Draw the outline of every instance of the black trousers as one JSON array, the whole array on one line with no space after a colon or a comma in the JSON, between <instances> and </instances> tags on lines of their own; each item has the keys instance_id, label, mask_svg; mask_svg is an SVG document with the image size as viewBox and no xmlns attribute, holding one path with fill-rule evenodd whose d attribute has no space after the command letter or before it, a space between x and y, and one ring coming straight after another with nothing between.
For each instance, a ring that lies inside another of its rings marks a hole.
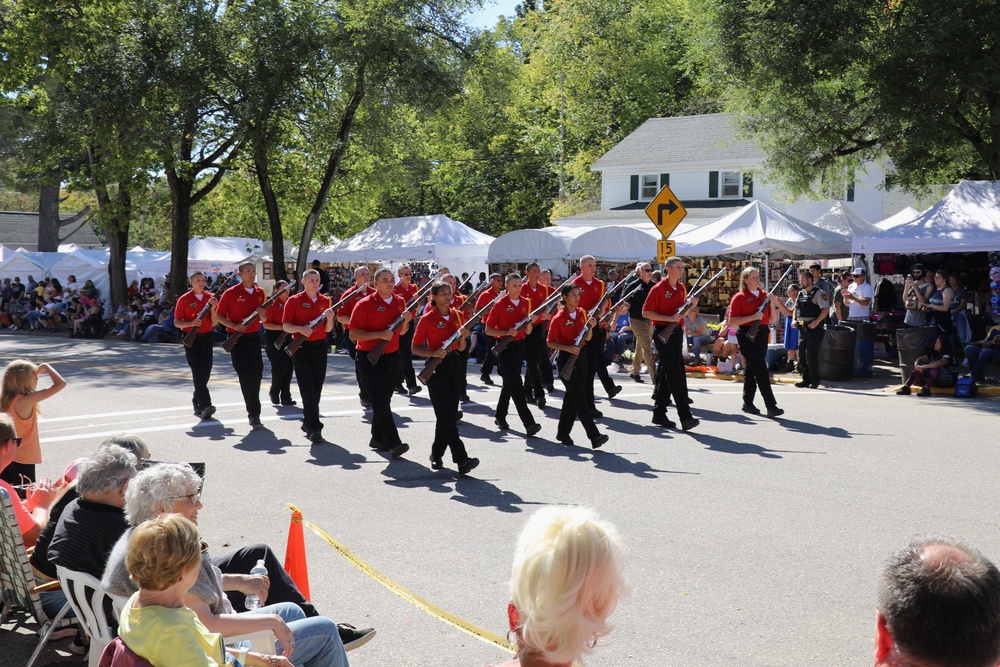
<instances>
[{"instance_id":1,"label":"black trousers","mask_svg":"<svg viewBox=\"0 0 1000 667\"><path fill-rule=\"evenodd\" d=\"M408 389L412 389L418 387L416 376L413 366L412 355L412 342L415 329L415 321L412 321L406 334L399 337L399 379L396 385L402 385L405 379L405 384Z\"/></svg>"},{"instance_id":2,"label":"black trousers","mask_svg":"<svg viewBox=\"0 0 1000 667\"><path fill-rule=\"evenodd\" d=\"M265 330L265 352L269 360L271 368L271 382L269 390L269 395L286 401L291 399L290 386L293 373L293 366L292 361L285 352L284 348L293 339L290 334L285 337L285 343L281 349L276 349L274 343L284 332L273 330Z\"/></svg>"},{"instance_id":3,"label":"black trousers","mask_svg":"<svg viewBox=\"0 0 1000 667\"><path fill-rule=\"evenodd\" d=\"M293 365L297 383L303 404L303 423L307 433L322 430L323 426L320 420L319 404L323 386L326 376L329 347L328 342L324 339L317 341L307 341L302 344L291 359Z\"/></svg>"},{"instance_id":4,"label":"black trousers","mask_svg":"<svg viewBox=\"0 0 1000 667\"><path fill-rule=\"evenodd\" d=\"M185 354L187 362L191 370L194 388L193 397L194 410L199 411L212 405L208 384L213 366L214 357L213 350L213 339L212 332L198 334L190 348L185 346Z\"/></svg>"},{"instance_id":5,"label":"black trousers","mask_svg":"<svg viewBox=\"0 0 1000 667\"><path fill-rule=\"evenodd\" d=\"M607 331L597 326L593 332L591 340L586 347L592 346L601 353L596 356L596 375L600 380L606 392L610 393L616 385L611 378L607 368L608 364L607 360L603 355L607 339ZM594 359L588 359L589 362Z\"/></svg>"},{"instance_id":6,"label":"black trousers","mask_svg":"<svg viewBox=\"0 0 1000 667\"><path fill-rule=\"evenodd\" d=\"M532 332L524 340L526 370L524 383L526 394L532 394L536 398L544 397L544 386L541 370L542 358L547 362L549 349L545 342L546 330L541 326L532 326Z\"/></svg>"},{"instance_id":7,"label":"black trousers","mask_svg":"<svg viewBox=\"0 0 1000 667\"><path fill-rule=\"evenodd\" d=\"M766 361L766 355L768 347L768 331L765 326L761 326L755 339L751 341L747 334L750 329L750 325L738 327L737 338L740 351L746 362L743 389L743 400L745 405L753 405L758 388L768 410L776 406L776 400L772 391Z\"/></svg>"},{"instance_id":8,"label":"black trousers","mask_svg":"<svg viewBox=\"0 0 1000 667\"><path fill-rule=\"evenodd\" d=\"M392 449L402 444L391 410L391 400L399 373L399 354L395 352L381 355L376 364L371 364L368 359L368 352L358 350L357 354L356 367L364 388L367 392L372 405L371 431L372 445L382 449Z\"/></svg>"},{"instance_id":9,"label":"black trousers","mask_svg":"<svg viewBox=\"0 0 1000 667\"><path fill-rule=\"evenodd\" d=\"M237 373L247 412L249 417L259 417L261 410L260 399L259 395L263 372L263 361L260 338L257 332L245 334L238 339L231 353L231 360L234 369Z\"/></svg>"},{"instance_id":10,"label":"black trousers","mask_svg":"<svg viewBox=\"0 0 1000 667\"><path fill-rule=\"evenodd\" d=\"M654 401L654 415L665 415L668 397L672 396L680 419L685 422L693 417L688 402L688 393L682 353L683 327L675 328L665 344L658 338L665 325L654 326L652 337L658 356L656 383L656 397Z\"/></svg>"},{"instance_id":11,"label":"black trousers","mask_svg":"<svg viewBox=\"0 0 1000 667\"><path fill-rule=\"evenodd\" d=\"M435 434L431 450L431 457L442 459L446 449L450 448L453 462L457 464L464 462L469 456L459 434L458 423L458 411L465 365L458 352L454 352L447 355L438 366L427 384L436 419Z\"/></svg>"},{"instance_id":12,"label":"black trousers","mask_svg":"<svg viewBox=\"0 0 1000 667\"><path fill-rule=\"evenodd\" d=\"M538 361L539 375L544 386L554 385L554 374L551 359L552 350L545 345L544 342L547 338L548 324L547 321L539 325L541 339L543 341L543 351Z\"/></svg>"},{"instance_id":13,"label":"black trousers","mask_svg":"<svg viewBox=\"0 0 1000 667\"><path fill-rule=\"evenodd\" d=\"M599 368L605 367L605 375L607 375L603 352L604 341L600 333L600 327L594 329L591 340L582 348L581 355L587 356L587 374L584 381L584 389L590 411L596 410L595 403L594 388L594 384Z\"/></svg>"},{"instance_id":14,"label":"black trousers","mask_svg":"<svg viewBox=\"0 0 1000 667\"><path fill-rule=\"evenodd\" d=\"M589 376L587 366L588 361L587 356L581 353L576 362L569 380L567 380L560 375L560 379L565 388L565 392L558 422L557 438L569 438L574 424L578 417L589 439L597 438L599 433L589 408L584 390L584 383ZM557 360L557 368L560 372L571 357L570 353L560 350ZM592 344L591 340L583 349Z\"/></svg>"},{"instance_id":15,"label":"black trousers","mask_svg":"<svg viewBox=\"0 0 1000 667\"><path fill-rule=\"evenodd\" d=\"M820 349L825 335L825 331L821 324L815 329L810 329L799 322L798 330L799 334L799 365L804 383L815 385L820 383L819 362Z\"/></svg>"},{"instance_id":16,"label":"black trousers","mask_svg":"<svg viewBox=\"0 0 1000 667\"><path fill-rule=\"evenodd\" d=\"M497 364L496 356L492 352L496 342L495 338L486 334L484 326L480 331L483 339L483 343L485 350L484 359L481 368L482 375L490 375L493 369Z\"/></svg>"},{"instance_id":17,"label":"black trousers","mask_svg":"<svg viewBox=\"0 0 1000 667\"><path fill-rule=\"evenodd\" d=\"M527 405L523 389L521 374L521 368L524 357L523 341L511 341L504 349L497 362L502 381L502 386L496 412L497 419L506 420L510 401L513 401L517 412L525 427L532 425L535 421Z\"/></svg>"},{"instance_id":18,"label":"black trousers","mask_svg":"<svg viewBox=\"0 0 1000 667\"><path fill-rule=\"evenodd\" d=\"M269 586L267 598L265 604L288 602L298 605L309 618L319 615L314 606L305 599L294 582L284 569L283 564L267 544L255 544L214 557L210 560L225 574L249 574L251 569L256 565L258 560L264 560L268 572ZM227 591L226 595L237 612L247 611L245 605L245 595L238 591Z\"/></svg>"},{"instance_id":19,"label":"black trousers","mask_svg":"<svg viewBox=\"0 0 1000 667\"><path fill-rule=\"evenodd\" d=\"M368 396L361 380L361 377L356 365L357 355L357 350L355 341L350 338L349 332L345 331L346 346L350 357L355 363L356 380L359 388L359 398L363 401L369 401Z\"/></svg>"}]
</instances>

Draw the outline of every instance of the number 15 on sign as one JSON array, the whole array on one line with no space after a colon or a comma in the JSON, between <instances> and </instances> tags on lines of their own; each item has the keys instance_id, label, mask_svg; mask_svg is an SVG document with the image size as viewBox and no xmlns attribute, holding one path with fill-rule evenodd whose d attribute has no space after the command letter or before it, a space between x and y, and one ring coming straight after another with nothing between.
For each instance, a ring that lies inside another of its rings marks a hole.
<instances>
[{"instance_id":1,"label":"number 15 on sign","mask_svg":"<svg viewBox=\"0 0 1000 667\"><path fill-rule=\"evenodd\" d=\"M662 264L670 257L676 254L676 247L674 241L664 240L657 240L657 263Z\"/></svg>"}]
</instances>

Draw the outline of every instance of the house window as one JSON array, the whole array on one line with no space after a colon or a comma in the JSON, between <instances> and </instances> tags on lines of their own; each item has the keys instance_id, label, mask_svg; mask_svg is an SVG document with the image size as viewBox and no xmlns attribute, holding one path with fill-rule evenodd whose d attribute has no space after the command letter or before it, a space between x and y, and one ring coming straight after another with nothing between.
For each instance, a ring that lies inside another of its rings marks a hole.
<instances>
[{"instance_id":1,"label":"house window","mask_svg":"<svg viewBox=\"0 0 1000 667\"><path fill-rule=\"evenodd\" d=\"M655 175L645 175L641 176L641 199L646 200L652 200L656 195L659 190L659 176L654 174Z\"/></svg>"},{"instance_id":2,"label":"house window","mask_svg":"<svg viewBox=\"0 0 1000 667\"><path fill-rule=\"evenodd\" d=\"M727 198L738 198L742 196L743 181L741 172L721 172L722 184L722 197Z\"/></svg>"}]
</instances>

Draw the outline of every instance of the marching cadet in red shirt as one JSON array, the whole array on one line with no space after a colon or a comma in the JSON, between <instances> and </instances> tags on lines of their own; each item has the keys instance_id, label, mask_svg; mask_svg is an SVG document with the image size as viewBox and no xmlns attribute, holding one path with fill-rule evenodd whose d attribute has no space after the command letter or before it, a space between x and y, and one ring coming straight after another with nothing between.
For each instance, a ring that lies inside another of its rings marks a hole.
<instances>
[{"instance_id":1,"label":"marching cadet in red shirt","mask_svg":"<svg viewBox=\"0 0 1000 667\"><path fill-rule=\"evenodd\" d=\"M293 374L293 363L284 350L291 338L287 334L281 348L276 348L276 343L284 333L283 324L283 317L285 305L289 298L289 291L285 290L267 308L267 320L263 323L265 339L265 352L270 362L272 375L269 396L271 403L275 405L294 406L298 403L292 399L290 392L290 385ZM274 285L272 295L278 293L288 282L284 280L277 280Z\"/></svg>"},{"instance_id":2,"label":"marching cadet in red shirt","mask_svg":"<svg viewBox=\"0 0 1000 667\"><path fill-rule=\"evenodd\" d=\"M531 308L530 302L521 296L522 286L520 275L511 274L506 277L505 285L507 293L499 299L487 316L485 326L486 334L500 339L510 337L514 338L499 355L498 365L502 381L502 387L496 411L495 423L503 430L510 429L506 420L510 401L512 399L529 438L541 431L541 426L537 424L528 408L524 393L520 370L523 362L523 342L525 335L531 333L532 325L528 324L526 328L518 331L514 330L515 325L529 315Z\"/></svg>"},{"instance_id":3,"label":"marching cadet in red shirt","mask_svg":"<svg viewBox=\"0 0 1000 667\"><path fill-rule=\"evenodd\" d=\"M411 345L412 347L413 330L409 329L401 338L399 342L399 354L400 374L395 387L396 392L403 395L415 395L421 391L421 387L417 382L412 360ZM408 265L403 265L396 271L400 281L395 287L393 292L404 299L404 303L409 303L419 290L418 286L412 282L412 270ZM402 386L405 378L406 387Z\"/></svg>"},{"instance_id":4,"label":"marching cadet in red shirt","mask_svg":"<svg viewBox=\"0 0 1000 667\"><path fill-rule=\"evenodd\" d=\"M463 307L468 298L459 291L457 277L452 274L447 274L440 278L452 288L453 295L450 307L456 309L464 321L468 319L472 315L467 315L462 312ZM460 376L461 386L459 396L459 400L464 403L469 401L470 399L467 393L467 379L468 361L470 353L470 347L467 342L459 353L461 364Z\"/></svg>"},{"instance_id":5,"label":"marching cadet in red shirt","mask_svg":"<svg viewBox=\"0 0 1000 667\"><path fill-rule=\"evenodd\" d=\"M484 320L482 324L482 333L486 352L483 361L481 371L481 382L486 385L494 385L491 375L495 362L492 350L496 340L487 334ZM476 313L500 295L503 283L503 277L498 273L493 273L489 276L490 287L481 293L477 299L474 309Z\"/></svg>"},{"instance_id":6,"label":"marching cadet in red shirt","mask_svg":"<svg viewBox=\"0 0 1000 667\"><path fill-rule=\"evenodd\" d=\"M201 271L195 271L190 277L191 290L179 297L175 306L175 327L184 330L196 329L198 334L190 347L185 346L185 354L188 364L191 369L194 388L193 399L194 414L204 419L210 419L217 409L212 405L208 384L213 366L212 312L219 303L211 293L205 291L206 275ZM206 304L211 307L206 317L199 317Z\"/></svg>"},{"instance_id":7,"label":"marching cadet in red shirt","mask_svg":"<svg viewBox=\"0 0 1000 667\"><path fill-rule=\"evenodd\" d=\"M479 460L468 455L458 429L459 414L458 406L462 387L461 376L464 368L460 353L466 346L467 331L461 327L461 317L456 309L452 307L453 289L448 283L438 282L430 289L434 304L418 321L413 339L412 352L416 355L429 359L436 358L442 360L427 383L436 419L435 435L431 451L430 460L432 469L443 468L443 454L450 448L453 460L462 476L479 465ZM457 349L448 354L443 348L444 342L458 331L461 331Z\"/></svg>"},{"instance_id":8,"label":"marching cadet in red shirt","mask_svg":"<svg viewBox=\"0 0 1000 667\"><path fill-rule=\"evenodd\" d=\"M303 430L310 441L319 443L322 439L323 425L319 417L319 403L326 375L329 347L326 336L334 327L334 315L330 297L319 293L321 282L319 271L310 268L303 274L302 283L305 290L289 298L285 305L283 316L283 327L285 331L298 337L307 337L292 358L297 383L303 403ZM307 325L322 315L326 316L322 325L311 330Z\"/></svg>"},{"instance_id":9,"label":"marching cadet in red shirt","mask_svg":"<svg viewBox=\"0 0 1000 667\"><path fill-rule=\"evenodd\" d=\"M549 364L549 356L546 344L546 334L547 324L552 315L548 311L538 315L538 321L525 341L525 358L526 362L525 391L527 400L533 402L540 408L544 408L546 403L541 364ZM541 305L555 290L539 282L541 271L537 262L530 262L525 269L526 281L522 287L522 293L532 304Z\"/></svg>"},{"instance_id":10,"label":"marching cadet in red shirt","mask_svg":"<svg viewBox=\"0 0 1000 667\"><path fill-rule=\"evenodd\" d=\"M729 325L738 327L737 336L740 351L746 360L746 369L744 377L742 411L751 414L759 414L760 410L754 406L754 400L758 387L765 404L768 417L777 417L785 412L777 406L771 386L766 361L769 323L776 320L774 300L778 297L770 295L762 289L758 270L753 267L746 267L740 274L740 291L732 297L729 308ZM762 323L754 341L749 338L748 333L752 325L758 321ZM767 300L772 301L762 312L758 309Z\"/></svg>"},{"instance_id":11,"label":"marching cadet in red shirt","mask_svg":"<svg viewBox=\"0 0 1000 667\"><path fill-rule=\"evenodd\" d=\"M575 284L566 282L560 289L563 305L550 320L547 335L547 347L558 351L557 368L560 372L572 356L578 357L569 380L560 377L565 387L565 393L558 424L557 440L567 446L574 446L570 433L578 416L594 449L599 448L609 440L608 436L599 432L589 409L584 389L585 378L588 377L587 356L581 352L591 339L596 323L596 318L587 319L587 311L579 307L581 291ZM576 338L588 322L591 328L580 345L576 345Z\"/></svg>"},{"instance_id":12,"label":"marching cadet in red shirt","mask_svg":"<svg viewBox=\"0 0 1000 667\"><path fill-rule=\"evenodd\" d=\"M657 369L654 407L652 423L673 429L677 425L666 416L666 409L671 393L681 422L681 427L685 432L695 427L701 422L693 417L690 409L682 351L684 331L684 318L678 314L686 299L686 288L682 278L684 270L683 259L671 256L664 264L664 278L652 287L642 307L642 317L651 320L653 327L653 339L659 358ZM665 344L658 336L670 322L679 323Z\"/></svg>"},{"instance_id":13,"label":"marching cadet in red shirt","mask_svg":"<svg viewBox=\"0 0 1000 667\"><path fill-rule=\"evenodd\" d=\"M604 415L596 408L594 394L594 379L602 369L601 380L610 399L622 390L621 386L614 384L606 370L607 364L604 359L604 329L596 329L590 344L583 349L588 357L588 376L585 382L585 390L592 415L597 419ZM605 283L596 277L596 259L590 255L583 255L580 260L580 274L569 281L581 288L580 306L589 313L601 300L605 293ZM606 307L596 314L598 318L606 312Z\"/></svg>"},{"instance_id":14,"label":"marching cadet in red shirt","mask_svg":"<svg viewBox=\"0 0 1000 667\"><path fill-rule=\"evenodd\" d=\"M250 425L254 427L261 426L260 417L261 407L259 395L263 371L263 365L259 333L261 322L266 321L266 313L261 307L266 300L265 291L255 283L256 270L255 263L247 262L239 266L240 283L226 290L223 294L213 316L214 322L225 326L230 333L237 331L244 333L237 341L231 352L231 360L238 377L246 408ZM247 325L242 324L242 321L256 311L259 318Z\"/></svg>"},{"instance_id":15,"label":"marching cadet in red shirt","mask_svg":"<svg viewBox=\"0 0 1000 667\"><path fill-rule=\"evenodd\" d=\"M370 287L371 273L367 266L359 266L354 270L355 285L350 288L342 295L342 299L350 296L351 298L343 303L336 313L337 320L349 333L349 324L351 315L356 304L365 297L374 292L374 288ZM361 404L364 408L371 408L371 403L358 373L355 363L356 377L359 389L359 397ZM348 334L348 352L352 361L356 361L357 355L355 342Z\"/></svg>"},{"instance_id":16,"label":"marching cadet in red shirt","mask_svg":"<svg viewBox=\"0 0 1000 667\"><path fill-rule=\"evenodd\" d=\"M400 458L410 447L401 441L391 410L391 395L399 374L399 348L401 336L408 330L412 316L406 309L406 303L402 297L393 293L394 281L391 269L380 269L375 275L376 292L362 299L354 308L349 322L351 338L355 341L357 349L356 367L372 405L371 431L372 435L370 446L380 451L390 451L392 458ZM388 342L377 362L372 365L367 356L382 339ZM401 314L405 323L395 332L390 331L389 327Z\"/></svg>"}]
</instances>

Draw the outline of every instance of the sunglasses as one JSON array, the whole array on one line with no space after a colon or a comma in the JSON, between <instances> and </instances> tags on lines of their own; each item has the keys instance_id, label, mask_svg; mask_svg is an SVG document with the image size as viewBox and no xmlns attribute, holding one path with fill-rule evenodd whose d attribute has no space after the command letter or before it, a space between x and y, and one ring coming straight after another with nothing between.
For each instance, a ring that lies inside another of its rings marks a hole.
<instances>
[{"instance_id":1,"label":"sunglasses","mask_svg":"<svg viewBox=\"0 0 1000 667\"><path fill-rule=\"evenodd\" d=\"M10 437L3 439L4 443L8 442L9 441L13 441L18 448L21 445L22 439L21 437Z\"/></svg>"}]
</instances>

